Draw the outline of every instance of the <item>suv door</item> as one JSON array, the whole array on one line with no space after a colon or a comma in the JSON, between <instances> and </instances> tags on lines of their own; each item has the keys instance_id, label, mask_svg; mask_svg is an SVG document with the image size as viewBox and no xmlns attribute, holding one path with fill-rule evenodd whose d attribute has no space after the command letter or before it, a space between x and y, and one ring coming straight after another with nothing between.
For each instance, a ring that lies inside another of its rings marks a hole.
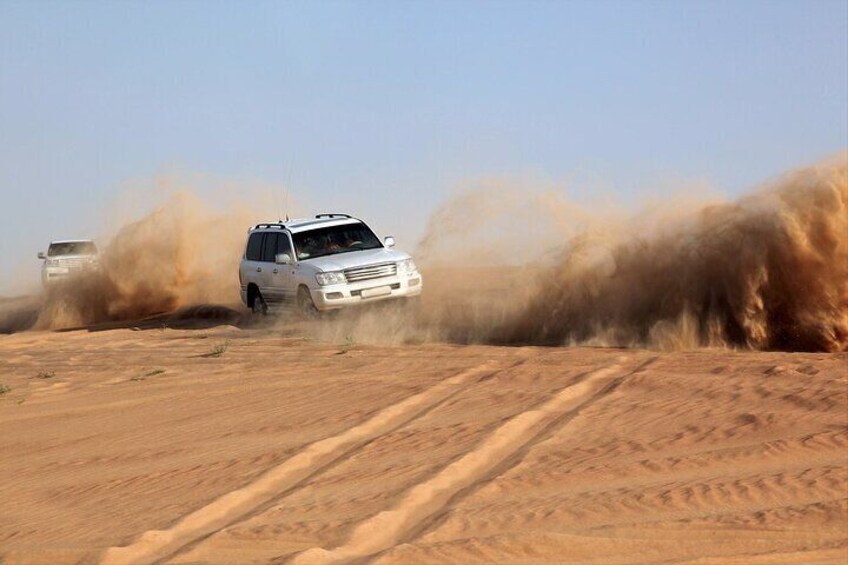
<instances>
[{"instance_id":1,"label":"suv door","mask_svg":"<svg viewBox=\"0 0 848 565\"><path fill-rule=\"evenodd\" d=\"M266 232L261 249L260 266L257 273L260 290L266 302L277 302L282 300L282 288L277 286L279 269L275 262L275 258L278 242L282 234L274 232Z\"/></svg>"},{"instance_id":2,"label":"suv door","mask_svg":"<svg viewBox=\"0 0 848 565\"><path fill-rule=\"evenodd\" d=\"M284 232L279 234L277 241L276 255L287 254L291 259L289 264L275 264L272 270L274 281L274 286L278 289L281 300L292 300L296 294L296 288L294 288L294 256L291 241L289 234Z\"/></svg>"},{"instance_id":3,"label":"suv door","mask_svg":"<svg viewBox=\"0 0 848 565\"><path fill-rule=\"evenodd\" d=\"M263 270L262 265L260 261L264 236L264 232L254 232L249 235L244 258L241 267L242 282L246 286L252 283L257 285L262 291L260 278Z\"/></svg>"}]
</instances>

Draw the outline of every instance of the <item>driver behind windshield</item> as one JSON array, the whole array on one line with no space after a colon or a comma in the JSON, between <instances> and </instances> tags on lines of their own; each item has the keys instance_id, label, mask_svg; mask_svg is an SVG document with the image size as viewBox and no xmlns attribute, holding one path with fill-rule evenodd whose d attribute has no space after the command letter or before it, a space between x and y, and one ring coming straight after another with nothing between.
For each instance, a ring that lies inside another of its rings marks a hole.
<instances>
[{"instance_id":1,"label":"driver behind windshield","mask_svg":"<svg viewBox=\"0 0 848 565\"><path fill-rule=\"evenodd\" d=\"M353 224L323 228L292 234L299 259L311 258L340 253L380 248L382 244L369 228L362 224Z\"/></svg>"}]
</instances>

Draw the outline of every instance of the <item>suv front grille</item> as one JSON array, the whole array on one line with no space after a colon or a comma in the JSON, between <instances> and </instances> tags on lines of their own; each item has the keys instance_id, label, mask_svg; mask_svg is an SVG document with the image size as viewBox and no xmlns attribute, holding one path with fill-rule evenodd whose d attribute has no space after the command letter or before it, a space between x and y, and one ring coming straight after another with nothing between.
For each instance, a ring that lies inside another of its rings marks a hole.
<instances>
[{"instance_id":1,"label":"suv front grille","mask_svg":"<svg viewBox=\"0 0 848 565\"><path fill-rule=\"evenodd\" d=\"M396 263L385 263L361 267L357 267L349 269L343 271L348 282L355 282L380 278L392 276L396 275L397 269Z\"/></svg>"},{"instance_id":2,"label":"suv front grille","mask_svg":"<svg viewBox=\"0 0 848 565\"><path fill-rule=\"evenodd\" d=\"M62 267L73 268L71 269L77 268L81 268L83 265L83 258L60 258L58 261L58 265Z\"/></svg>"}]
</instances>

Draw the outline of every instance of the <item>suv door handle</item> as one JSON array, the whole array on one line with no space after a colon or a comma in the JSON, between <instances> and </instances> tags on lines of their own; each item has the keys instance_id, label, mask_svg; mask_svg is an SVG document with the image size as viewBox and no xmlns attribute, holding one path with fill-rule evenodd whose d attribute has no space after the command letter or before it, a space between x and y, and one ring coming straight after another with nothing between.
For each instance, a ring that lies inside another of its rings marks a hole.
<instances>
[{"instance_id":1,"label":"suv door handle","mask_svg":"<svg viewBox=\"0 0 848 565\"><path fill-rule=\"evenodd\" d=\"M262 272L262 268L261 267L257 267L256 272Z\"/></svg>"}]
</instances>

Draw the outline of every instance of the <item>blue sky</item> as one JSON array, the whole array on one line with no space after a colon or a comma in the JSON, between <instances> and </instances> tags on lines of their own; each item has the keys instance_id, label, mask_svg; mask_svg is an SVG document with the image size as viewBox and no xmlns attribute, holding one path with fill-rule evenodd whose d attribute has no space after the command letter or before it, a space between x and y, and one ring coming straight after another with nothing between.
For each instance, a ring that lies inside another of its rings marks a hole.
<instances>
[{"instance_id":1,"label":"blue sky","mask_svg":"<svg viewBox=\"0 0 848 565\"><path fill-rule=\"evenodd\" d=\"M577 197L601 185L627 201L670 179L703 179L730 196L785 170L848 147L848 1L755 2L273 2L57 2L0 0L0 273L12 273L31 258L52 238L71 237L100 228L107 205L129 180L149 178L173 170L225 179L251 179L274 184L292 183L294 192L311 208L355 211L388 230L415 237L437 205L471 177L532 174L569 182Z\"/></svg>"}]
</instances>

